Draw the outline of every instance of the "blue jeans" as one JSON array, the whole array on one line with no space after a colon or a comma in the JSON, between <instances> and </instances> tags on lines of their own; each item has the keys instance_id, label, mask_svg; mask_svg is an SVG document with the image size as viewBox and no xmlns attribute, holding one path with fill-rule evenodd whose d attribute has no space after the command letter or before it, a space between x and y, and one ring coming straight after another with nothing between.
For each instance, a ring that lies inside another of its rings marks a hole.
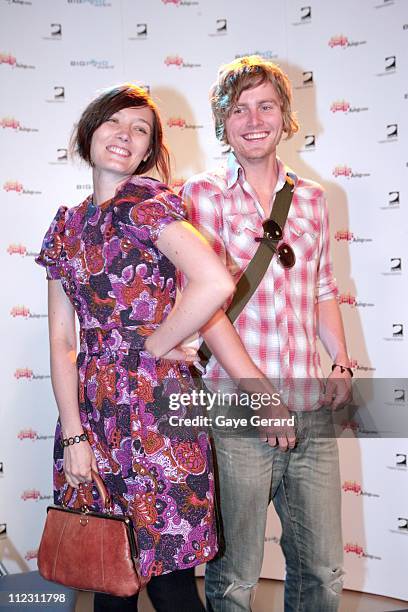
<instances>
[{"instance_id":1,"label":"blue jeans","mask_svg":"<svg viewBox=\"0 0 408 612\"><path fill-rule=\"evenodd\" d=\"M286 561L285 599L284 612L337 612L342 589L343 559L341 524L341 491L337 442L333 435L330 409L323 408L315 412L295 413L297 444L294 449L285 453L271 447L256 437L249 438L225 435L225 430L214 431L214 440L219 476L221 512L226 551L206 566L206 593L208 610L212 612L247 612L251 610L251 602L262 566L266 522L268 505L272 500L282 525L281 545Z\"/></svg>"}]
</instances>

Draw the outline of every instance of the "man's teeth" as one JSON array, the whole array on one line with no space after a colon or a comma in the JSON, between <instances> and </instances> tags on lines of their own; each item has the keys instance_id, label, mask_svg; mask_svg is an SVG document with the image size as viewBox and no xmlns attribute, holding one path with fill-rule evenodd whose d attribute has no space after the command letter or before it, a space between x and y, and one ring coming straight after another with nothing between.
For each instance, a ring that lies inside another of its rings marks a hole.
<instances>
[{"instance_id":1,"label":"man's teeth","mask_svg":"<svg viewBox=\"0 0 408 612\"><path fill-rule=\"evenodd\" d=\"M268 136L268 133L266 132L257 132L259 133L255 133L245 134L244 137L247 140L253 140L262 139Z\"/></svg>"},{"instance_id":2,"label":"man's teeth","mask_svg":"<svg viewBox=\"0 0 408 612\"><path fill-rule=\"evenodd\" d=\"M116 146L108 146L107 149L108 151L113 152L126 157L130 155L129 151Z\"/></svg>"}]
</instances>

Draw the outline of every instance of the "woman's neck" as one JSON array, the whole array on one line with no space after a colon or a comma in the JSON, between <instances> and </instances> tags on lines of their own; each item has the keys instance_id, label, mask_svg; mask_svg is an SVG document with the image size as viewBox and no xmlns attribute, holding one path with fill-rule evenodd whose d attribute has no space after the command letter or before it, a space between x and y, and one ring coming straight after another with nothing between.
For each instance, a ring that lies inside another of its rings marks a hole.
<instances>
[{"instance_id":1,"label":"woman's neck","mask_svg":"<svg viewBox=\"0 0 408 612\"><path fill-rule=\"evenodd\" d=\"M108 173L96 168L93 168L93 200L95 205L99 206L113 198L119 189L130 177L126 176L119 176L116 174Z\"/></svg>"}]
</instances>

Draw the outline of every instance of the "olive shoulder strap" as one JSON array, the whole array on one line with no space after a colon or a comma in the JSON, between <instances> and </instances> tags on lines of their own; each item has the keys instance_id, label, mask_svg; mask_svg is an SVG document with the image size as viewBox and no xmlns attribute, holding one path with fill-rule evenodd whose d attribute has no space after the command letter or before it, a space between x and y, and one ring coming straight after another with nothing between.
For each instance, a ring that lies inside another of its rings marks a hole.
<instances>
[{"instance_id":1,"label":"olive shoulder strap","mask_svg":"<svg viewBox=\"0 0 408 612\"><path fill-rule=\"evenodd\" d=\"M259 285L270 263L273 256L273 251L269 248L265 242L261 242L255 254L237 283L236 290L231 303L226 311L227 318L233 323L249 301ZM286 222L292 199L294 186L294 181L287 173L285 185L276 195L269 218L278 223L282 231ZM206 343L203 343L198 352L199 362L201 367L205 368L210 358L212 353Z\"/></svg>"}]
</instances>

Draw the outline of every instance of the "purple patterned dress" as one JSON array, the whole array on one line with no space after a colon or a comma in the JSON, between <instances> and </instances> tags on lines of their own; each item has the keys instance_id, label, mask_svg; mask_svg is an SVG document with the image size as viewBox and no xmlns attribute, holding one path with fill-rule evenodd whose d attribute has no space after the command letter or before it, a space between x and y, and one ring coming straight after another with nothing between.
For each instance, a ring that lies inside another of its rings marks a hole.
<instances>
[{"instance_id":1,"label":"purple patterned dress","mask_svg":"<svg viewBox=\"0 0 408 612\"><path fill-rule=\"evenodd\" d=\"M45 237L37 262L46 267L48 280L59 279L77 314L80 324L80 350L77 360L79 383L79 402L81 422L89 437L100 473L113 499L115 514L128 514L133 519L139 543L142 575L148 576L191 567L211 559L218 552L214 510L214 482L210 444L206 432L194 428L185 429L170 427L168 420L169 414L181 414L169 410L168 394L188 392L193 384L186 364L156 359L143 349L144 340L168 315L174 303L176 292L176 268L154 245L160 233L168 224L186 218L181 199L161 183L150 178L132 177L111 200L99 207L94 206L91 195L81 204L72 208L60 207ZM59 505L67 486L63 470L63 449L61 445L61 428L58 420L54 448L54 502ZM87 500L94 510L102 510L96 487L87 485ZM74 494L71 506L80 504Z\"/></svg>"}]
</instances>

